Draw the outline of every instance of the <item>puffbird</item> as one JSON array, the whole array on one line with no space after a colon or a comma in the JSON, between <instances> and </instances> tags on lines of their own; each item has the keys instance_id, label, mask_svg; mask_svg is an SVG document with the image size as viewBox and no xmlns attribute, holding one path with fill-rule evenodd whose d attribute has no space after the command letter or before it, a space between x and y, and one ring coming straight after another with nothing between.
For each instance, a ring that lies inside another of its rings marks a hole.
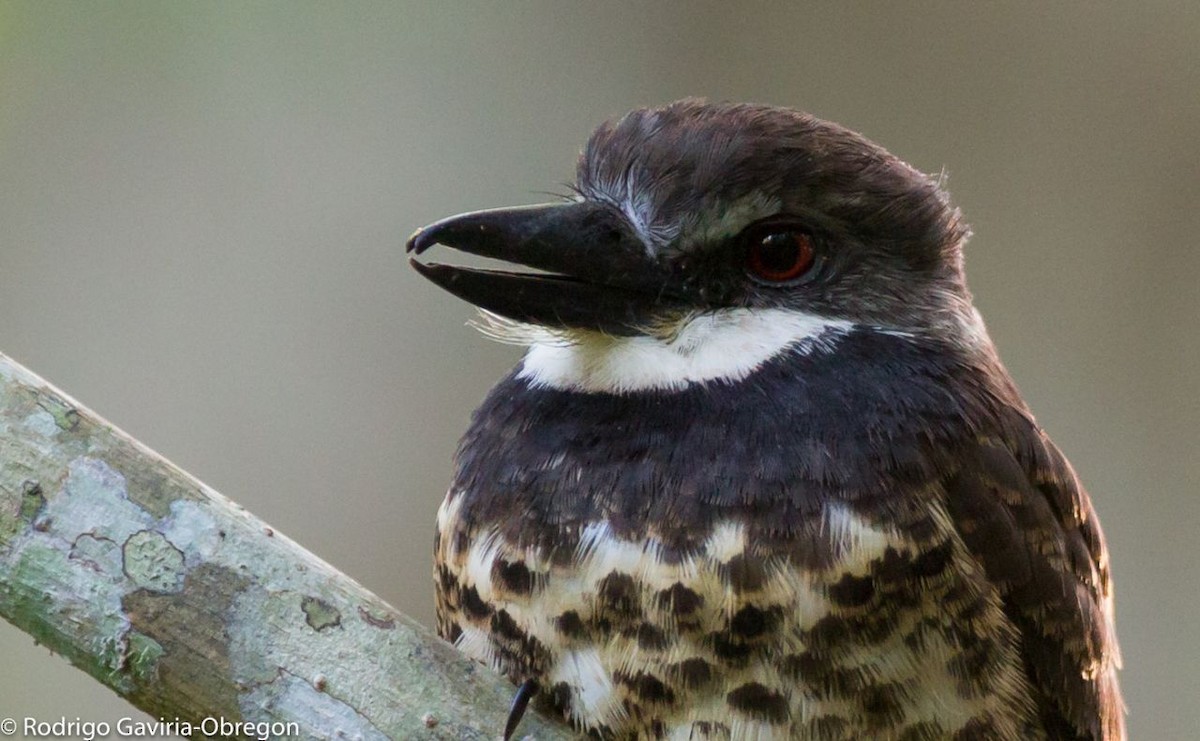
<instances>
[{"instance_id":1,"label":"puffbird","mask_svg":"<svg viewBox=\"0 0 1200 741\"><path fill-rule=\"evenodd\" d=\"M417 255L437 244L534 270L490 270L412 261L419 274L482 310L488 333L529 346L522 361L478 407L456 453L454 479L436 517L435 573L438 632L462 651L522 685L512 722L530 695L593 737L698 739L1119 739L1124 737L1108 553L1092 504L1071 466L1035 421L994 349L964 279L962 249L970 231L940 184L849 129L788 108L688 100L629 113L596 129L579 158L573 197L561 203L465 213L419 229L407 244Z\"/></svg>"}]
</instances>

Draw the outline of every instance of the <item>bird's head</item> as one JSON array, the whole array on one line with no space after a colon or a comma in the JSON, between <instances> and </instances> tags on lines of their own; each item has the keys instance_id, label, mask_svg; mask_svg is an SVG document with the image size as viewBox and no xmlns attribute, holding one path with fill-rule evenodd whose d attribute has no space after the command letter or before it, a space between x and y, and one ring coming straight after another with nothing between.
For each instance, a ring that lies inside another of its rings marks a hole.
<instances>
[{"instance_id":1,"label":"bird's head","mask_svg":"<svg viewBox=\"0 0 1200 741\"><path fill-rule=\"evenodd\" d=\"M613 375L613 361L629 355L642 364L665 361L674 368L650 373L651 379L592 379L592 385L606 390L681 385L713 378L743 376L769 355L832 330L859 327L916 335L933 333L966 343L978 340L979 329L961 271L961 247L969 232L938 183L852 131L787 108L683 100L663 107L637 110L598 128L579 158L574 201L483 211L451 217L416 231L407 248L419 255L435 244L532 268L539 272L495 271L412 261L423 276L505 322L530 329L548 364L573 367L546 370L542 379L553 385L588 386L580 374Z\"/></svg>"}]
</instances>

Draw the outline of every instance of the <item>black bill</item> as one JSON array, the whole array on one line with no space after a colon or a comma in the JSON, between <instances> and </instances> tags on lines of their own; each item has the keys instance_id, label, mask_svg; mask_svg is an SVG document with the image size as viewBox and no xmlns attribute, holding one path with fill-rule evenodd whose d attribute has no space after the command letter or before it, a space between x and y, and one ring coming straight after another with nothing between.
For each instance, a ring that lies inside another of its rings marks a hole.
<instances>
[{"instance_id":1,"label":"black bill","mask_svg":"<svg viewBox=\"0 0 1200 741\"><path fill-rule=\"evenodd\" d=\"M408 251L419 255L437 243L471 254L502 260L546 272L514 272L410 261L415 270L449 292L485 310L515 320L555 327L589 329L628 336L683 303L683 288L663 269L642 241L632 234L622 216L606 206L588 202L530 206L474 212L451 217L418 230L407 242Z\"/></svg>"}]
</instances>

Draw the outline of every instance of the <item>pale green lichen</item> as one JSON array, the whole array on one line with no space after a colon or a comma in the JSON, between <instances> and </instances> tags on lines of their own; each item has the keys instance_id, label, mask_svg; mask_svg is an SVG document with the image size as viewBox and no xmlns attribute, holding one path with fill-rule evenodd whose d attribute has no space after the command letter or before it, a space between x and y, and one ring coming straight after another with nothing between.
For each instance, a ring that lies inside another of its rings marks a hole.
<instances>
[{"instance_id":1,"label":"pale green lichen","mask_svg":"<svg viewBox=\"0 0 1200 741\"><path fill-rule=\"evenodd\" d=\"M341 612L319 597L311 596L304 596L301 601L301 608L305 615L307 624L315 630L320 631L340 625L341 621Z\"/></svg>"},{"instance_id":2,"label":"pale green lichen","mask_svg":"<svg viewBox=\"0 0 1200 741\"><path fill-rule=\"evenodd\" d=\"M188 544L184 550L185 564L189 567L212 560L218 549L223 547L227 540L227 534L218 526L208 504L180 498L171 502L167 516L160 524L159 530L173 543Z\"/></svg>"},{"instance_id":3,"label":"pale green lichen","mask_svg":"<svg viewBox=\"0 0 1200 741\"><path fill-rule=\"evenodd\" d=\"M122 550L120 545L106 538L94 536L88 532L79 536L73 544L69 553L69 558L86 566L101 574L117 580L123 576L123 563Z\"/></svg>"},{"instance_id":4,"label":"pale green lichen","mask_svg":"<svg viewBox=\"0 0 1200 741\"><path fill-rule=\"evenodd\" d=\"M302 729L322 728L333 737L360 739L367 741L387 741L389 737L365 718L351 705L315 688L311 682L288 673L283 673L269 682L255 686L241 697L242 714L247 720L260 721L284 719L297 721Z\"/></svg>"},{"instance_id":5,"label":"pale green lichen","mask_svg":"<svg viewBox=\"0 0 1200 741\"><path fill-rule=\"evenodd\" d=\"M33 521L40 512L45 504L45 498L39 483L32 480L25 480L22 485L22 494L20 512L20 517L27 521Z\"/></svg>"},{"instance_id":6,"label":"pale green lichen","mask_svg":"<svg viewBox=\"0 0 1200 741\"><path fill-rule=\"evenodd\" d=\"M0 571L9 570L0 579L15 586L0 597L0 612L44 643L64 653L76 665L122 692L130 689L129 680L121 675L125 660L125 635L130 626L122 611L122 598L131 586L126 579L120 547L134 532L152 526L155 519L126 499L125 479L101 460L80 455L67 463L67 474L56 491L43 491L44 485L24 488L22 513L33 516L33 521L18 519L21 528L9 542L9 552L0 559ZM36 592L22 586L33 584L42 585ZM39 496L43 502L30 503Z\"/></svg>"},{"instance_id":7,"label":"pale green lichen","mask_svg":"<svg viewBox=\"0 0 1200 741\"><path fill-rule=\"evenodd\" d=\"M47 387L42 380L0 358L0 394L0 614L117 691L150 709L172 706L155 693L163 689L179 693L182 705L203 701L205 711L247 720L298 719L303 731L341 729L348 738L409 738L484 738L476 728L492 728L492 710L477 718L473 708L503 708L512 690L487 671L468 663L409 619L394 614L355 584L246 512ZM197 663L210 673L203 686L186 684ZM436 729L427 729L420 717L431 709L441 718ZM530 717L526 725L563 737Z\"/></svg>"},{"instance_id":8,"label":"pale green lichen","mask_svg":"<svg viewBox=\"0 0 1200 741\"><path fill-rule=\"evenodd\" d=\"M174 502L182 500L197 500L202 498L196 483L188 478L185 474L167 461L161 461L159 465L148 465L147 457L158 457L153 452L123 442L104 451L103 459L115 470L121 473L127 479L127 498L158 519L168 516Z\"/></svg>"},{"instance_id":9,"label":"pale green lichen","mask_svg":"<svg viewBox=\"0 0 1200 741\"><path fill-rule=\"evenodd\" d=\"M24 418L24 426L27 431L44 439L53 439L61 430L53 414L40 407L38 409Z\"/></svg>"},{"instance_id":10,"label":"pale green lichen","mask_svg":"<svg viewBox=\"0 0 1200 741\"><path fill-rule=\"evenodd\" d=\"M182 586L184 575L184 557L182 552L160 533L152 530L144 530L133 534L125 542L122 549L124 572L137 587L159 592L175 592Z\"/></svg>"},{"instance_id":11,"label":"pale green lichen","mask_svg":"<svg viewBox=\"0 0 1200 741\"><path fill-rule=\"evenodd\" d=\"M281 668L293 675L303 677L324 676L325 693L334 696L351 696L357 698L352 714L371 718L386 714L393 687L380 685L373 676L367 676L338 657L350 646L372 646L373 663L390 664L407 656L403 644L394 637L397 631L381 631L358 617L355 601L343 594L325 592L325 603L321 610L328 617L336 612L340 619L338 630L296 630L296 626L307 624L309 619L305 609L306 594L292 590L278 591L251 588L240 594L230 614L230 659L235 679L249 685L270 685L278 676ZM316 571L304 575L314 582L327 582L327 574ZM287 695L278 697L275 701L299 700L293 687ZM243 712L250 718L252 705L242 701ZM263 690L272 694L283 687L268 686ZM387 676L391 670L381 668L378 676ZM292 709L302 712L303 703L299 703Z\"/></svg>"},{"instance_id":12,"label":"pale green lichen","mask_svg":"<svg viewBox=\"0 0 1200 741\"><path fill-rule=\"evenodd\" d=\"M129 685L118 677L124 654L118 647L129 625L121 610L122 591L118 581L96 578L90 566L81 561L73 562L60 548L40 542L25 542L12 566L12 572L4 580L15 587L0 595L0 612L39 641L64 653L71 662L120 691L127 691ZM42 589L32 590L25 586L31 584L44 585Z\"/></svg>"},{"instance_id":13,"label":"pale green lichen","mask_svg":"<svg viewBox=\"0 0 1200 741\"><path fill-rule=\"evenodd\" d=\"M141 684L154 680L159 658L163 655L164 650L161 644L149 637L135 630L130 630L126 637L127 642L126 649L125 664L135 681Z\"/></svg>"},{"instance_id":14,"label":"pale green lichen","mask_svg":"<svg viewBox=\"0 0 1200 741\"><path fill-rule=\"evenodd\" d=\"M65 399L53 394L48 391L44 391L37 402L39 406L52 416L55 423L60 429L69 431L74 429L79 425L80 417L75 406Z\"/></svg>"},{"instance_id":15,"label":"pale green lichen","mask_svg":"<svg viewBox=\"0 0 1200 741\"><path fill-rule=\"evenodd\" d=\"M157 519L127 498L126 479L104 461L96 458L82 456L69 461L68 474L60 494L49 498L43 515L52 521L51 535L56 535L68 544L84 533L122 543L137 531L154 528Z\"/></svg>"},{"instance_id":16,"label":"pale green lichen","mask_svg":"<svg viewBox=\"0 0 1200 741\"><path fill-rule=\"evenodd\" d=\"M21 517L19 513L14 514L6 511L0 507L0 551L20 532L27 526L27 522Z\"/></svg>"}]
</instances>

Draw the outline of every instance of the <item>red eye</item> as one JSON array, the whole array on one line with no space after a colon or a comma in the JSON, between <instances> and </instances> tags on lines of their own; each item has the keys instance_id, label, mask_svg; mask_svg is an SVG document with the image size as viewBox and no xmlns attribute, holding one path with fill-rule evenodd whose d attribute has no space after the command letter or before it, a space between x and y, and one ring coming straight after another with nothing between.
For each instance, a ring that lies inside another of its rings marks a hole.
<instances>
[{"instance_id":1,"label":"red eye","mask_svg":"<svg viewBox=\"0 0 1200 741\"><path fill-rule=\"evenodd\" d=\"M747 269L751 276L760 280L773 283L782 283L794 280L804 275L814 264L815 255L809 236L802 232L791 230L767 231L754 237L748 244L746 262Z\"/></svg>"}]
</instances>

